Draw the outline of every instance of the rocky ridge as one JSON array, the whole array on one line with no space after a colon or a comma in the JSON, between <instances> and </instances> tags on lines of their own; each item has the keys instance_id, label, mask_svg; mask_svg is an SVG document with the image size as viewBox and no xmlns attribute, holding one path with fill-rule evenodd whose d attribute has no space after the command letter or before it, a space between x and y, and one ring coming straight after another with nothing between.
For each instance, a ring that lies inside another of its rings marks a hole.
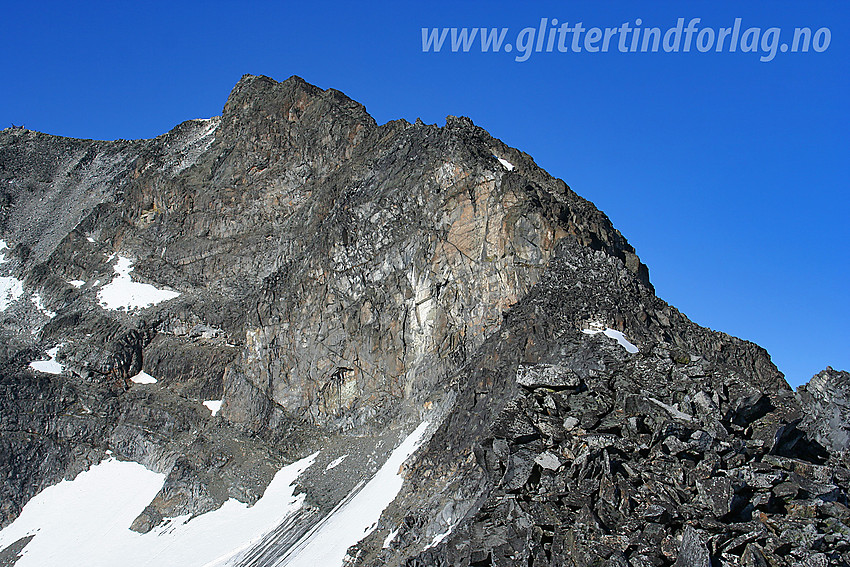
<instances>
[{"instance_id":1,"label":"rocky ridge","mask_svg":"<svg viewBox=\"0 0 850 567\"><path fill-rule=\"evenodd\" d=\"M372 533L348 551L352 563L366 565L842 565L850 560L850 514L847 507L848 374L827 369L795 394L759 346L698 326L654 295L646 267L603 213L535 165L531 157L503 144L466 118L448 117L445 127L400 121L377 125L362 106L334 89L322 90L294 76L283 82L247 75L234 87L220 118L188 121L154 140L103 142L67 139L19 129L0 132L0 234L6 244L0 274L10 286L0 322L2 497L0 525L9 524L32 495L112 453L168 475L162 491L132 525L144 533L170 517L212 511L230 497L254 503L279 467L321 449L329 463L332 449L364 455L327 474L308 471L299 481L309 504L292 531L301 534L379 468L398 439L424 420L433 423L430 440L405 464L405 484ZM178 297L142 308L104 309L103 288L114 281L120 257L132 262L132 282L175 291ZM293 535L243 563L271 566L298 539ZM57 345L61 374L35 372L27 365ZM130 381L142 370L158 380L154 385ZM224 402L215 417L201 403L210 399Z\"/></svg>"}]
</instances>

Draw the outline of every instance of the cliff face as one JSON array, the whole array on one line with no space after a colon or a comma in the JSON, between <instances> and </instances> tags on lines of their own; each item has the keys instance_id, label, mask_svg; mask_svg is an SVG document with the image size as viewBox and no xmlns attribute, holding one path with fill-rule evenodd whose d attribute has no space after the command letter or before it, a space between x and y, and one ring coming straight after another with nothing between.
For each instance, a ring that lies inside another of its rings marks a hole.
<instances>
[{"instance_id":1,"label":"cliff face","mask_svg":"<svg viewBox=\"0 0 850 567\"><path fill-rule=\"evenodd\" d=\"M299 479L308 504L259 548L232 561L269 566L307 546L295 543L384 464L399 438L427 420L429 440L404 464L406 484L369 533L347 553L354 563L384 565L617 565L766 564L840 560L850 546L846 522L845 416L820 395L841 381L826 371L810 395L796 396L759 346L699 327L654 295L647 269L603 213L536 166L530 157L500 142L465 118L448 117L445 127L398 121L378 126L362 106L334 89L324 91L294 76L283 82L245 75L232 91L220 118L188 121L154 140L103 142L65 139L17 129L0 132L0 230L7 249L2 250L2 445L3 502L0 523L7 525L39 490L99 462L107 451L167 475L161 491L132 524L146 533L171 517L213 511L229 498L253 504L282 465L320 450L320 460L350 454L341 467L311 467ZM54 346L54 366L27 366ZM221 400L221 412L214 416L201 403ZM803 518L816 518L814 534L803 531Z\"/></svg>"}]
</instances>

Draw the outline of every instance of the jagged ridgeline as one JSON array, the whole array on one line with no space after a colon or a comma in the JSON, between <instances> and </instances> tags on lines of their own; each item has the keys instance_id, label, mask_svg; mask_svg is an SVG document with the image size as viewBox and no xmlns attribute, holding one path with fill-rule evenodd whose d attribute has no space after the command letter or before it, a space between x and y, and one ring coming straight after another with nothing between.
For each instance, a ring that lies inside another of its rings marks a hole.
<instances>
[{"instance_id":1,"label":"jagged ridgeline","mask_svg":"<svg viewBox=\"0 0 850 567\"><path fill-rule=\"evenodd\" d=\"M246 74L234 88L219 118L186 121L158 139L108 142L63 138L17 128L0 132L0 478L0 565L113 565L530 566L846 566L850 557L848 430L850 375L828 368L795 393L760 346L698 326L654 295L647 268L606 216L532 161L464 118L448 117L444 127L400 120L378 125L361 104L293 77L282 82Z\"/></svg>"}]
</instances>

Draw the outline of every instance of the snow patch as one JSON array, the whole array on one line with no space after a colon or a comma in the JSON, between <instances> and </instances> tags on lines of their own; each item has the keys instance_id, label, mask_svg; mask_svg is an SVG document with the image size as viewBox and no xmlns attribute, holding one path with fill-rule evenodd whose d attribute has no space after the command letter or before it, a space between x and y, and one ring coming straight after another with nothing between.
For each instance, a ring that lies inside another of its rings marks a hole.
<instances>
[{"instance_id":1,"label":"snow patch","mask_svg":"<svg viewBox=\"0 0 850 567\"><path fill-rule=\"evenodd\" d=\"M343 462L348 456L347 454L346 454L334 460L326 466L325 471L330 470L334 468Z\"/></svg>"},{"instance_id":2,"label":"snow patch","mask_svg":"<svg viewBox=\"0 0 850 567\"><path fill-rule=\"evenodd\" d=\"M499 162L506 170L511 171L515 168L515 166L506 160L500 157L496 156L494 156Z\"/></svg>"},{"instance_id":3,"label":"snow patch","mask_svg":"<svg viewBox=\"0 0 850 567\"><path fill-rule=\"evenodd\" d=\"M10 261L7 259L3 250L10 249L4 240L0 240L0 264L4 264Z\"/></svg>"},{"instance_id":4,"label":"snow patch","mask_svg":"<svg viewBox=\"0 0 850 567\"><path fill-rule=\"evenodd\" d=\"M438 534L434 536L431 542L425 549L429 548L434 547L440 543L451 533L452 529L450 526L445 532Z\"/></svg>"},{"instance_id":5,"label":"snow patch","mask_svg":"<svg viewBox=\"0 0 850 567\"><path fill-rule=\"evenodd\" d=\"M425 421L409 435L404 440L392 453L385 463L372 478L362 488L358 486L327 516L323 520L296 543L276 565L276 567L333 567L342 566L345 560L347 549L369 535L376 527L379 519L385 508L394 500L401 488L404 480L399 473L400 467L421 444L429 423Z\"/></svg>"},{"instance_id":6,"label":"snow patch","mask_svg":"<svg viewBox=\"0 0 850 567\"><path fill-rule=\"evenodd\" d=\"M18 300L23 293L23 285L21 281L14 277L10 276L0 277L0 312L4 311L13 303Z\"/></svg>"},{"instance_id":7,"label":"snow patch","mask_svg":"<svg viewBox=\"0 0 850 567\"><path fill-rule=\"evenodd\" d=\"M223 400L207 400L202 403L206 407L211 411L211 416L216 416L220 409L222 405Z\"/></svg>"},{"instance_id":8,"label":"snow patch","mask_svg":"<svg viewBox=\"0 0 850 567\"><path fill-rule=\"evenodd\" d=\"M133 269L131 259L119 256L114 269L117 275L110 283L102 287L97 294L100 305L105 309L120 310L118 309L130 310L144 308L172 299L180 295L179 292L158 289L152 285L132 281L130 273Z\"/></svg>"},{"instance_id":9,"label":"snow patch","mask_svg":"<svg viewBox=\"0 0 850 567\"><path fill-rule=\"evenodd\" d=\"M303 471L313 463L318 453L282 468L274 477L260 500L250 507L231 498L217 510L192 518L188 515L173 519L145 534L135 533L128 528L160 490L166 475L150 471L139 464L108 459L82 473L73 481L63 481L42 491L27 503L17 520L0 532L0 550L25 536L35 536L24 549L15 567L38 567L46 565L63 565L97 567L150 567L160 565L178 565L188 567L200 567L204 565L221 565L260 539L302 506L304 493L295 496L293 483Z\"/></svg>"},{"instance_id":10,"label":"snow patch","mask_svg":"<svg viewBox=\"0 0 850 567\"><path fill-rule=\"evenodd\" d=\"M31 300L38 310L51 319L55 317L56 313L48 309L44 306L42 297L37 292L32 294Z\"/></svg>"},{"instance_id":11,"label":"snow patch","mask_svg":"<svg viewBox=\"0 0 850 567\"><path fill-rule=\"evenodd\" d=\"M134 376L130 378L131 381L138 384L150 384L157 383L156 379L143 371L141 371Z\"/></svg>"},{"instance_id":12,"label":"snow patch","mask_svg":"<svg viewBox=\"0 0 850 567\"><path fill-rule=\"evenodd\" d=\"M383 543L383 549L387 549L397 536L399 532L398 528L394 530L388 534Z\"/></svg>"},{"instance_id":13,"label":"snow patch","mask_svg":"<svg viewBox=\"0 0 850 567\"><path fill-rule=\"evenodd\" d=\"M83 286L86 282L81 280L72 280L67 282L69 283L69 284L76 288L79 288Z\"/></svg>"},{"instance_id":14,"label":"snow patch","mask_svg":"<svg viewBox=\"0 0 850 567\"><path fill-rule=\"evenodd\" d=\"M34 361L29 364L29 367L37 371L45 373L59 375L63 370L63 366L57 362L56 357L60 347L58 346L50 349L45 353L51 358L47 360Z\"/></svg>"},{"instance_id":15,"label":"snow patch","mask_svg":"<svg viewBox=\"0 0 850 567\"><path fill-rule=\"evenodd\" d=\"M635 345L628 341L623 333L619 331L609 328L604 329L606 330L582 329L583 333L592 335L601 332L607 336L614 339L629 353L636 353L640 351Z\"/></svg>"}]
</instances>

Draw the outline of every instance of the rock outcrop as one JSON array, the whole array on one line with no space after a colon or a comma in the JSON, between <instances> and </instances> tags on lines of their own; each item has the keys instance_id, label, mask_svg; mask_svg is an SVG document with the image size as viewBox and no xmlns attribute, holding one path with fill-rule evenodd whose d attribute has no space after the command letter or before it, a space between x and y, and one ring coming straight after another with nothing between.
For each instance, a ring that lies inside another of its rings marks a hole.
<instances>
[{"instance_id":1,"label":"rock outcrop","mask_svg":"<svg viewBox=\"0 0 850 567\"><path fill-rule=\"evenodd\" d=\"M400 121L378 125L362 106L334 89L322 90L294 76L283 82L245 75L233 90L220 117L188 121L154 140L103 142L67 139L19 129L0 132L0 314L0 423L1 525L8 525L38 491L113 454L167 474L162 490L131 526L145 533L173 516L205 514L230 498L253 504L281 465L332 448L347 457L333 472L309 469L299 480L309 506L273 541L243 556L245 565L270 565L382 465L400 436L429 420L431 437L404 465L405 484L372 531L347 553L357 565L611 565L845 565L850 559L848 373L826 369L795 394L760 346L698 326L654 295L647 268L605 215L534 163L466 119L448 116L445 127ZM29 366L55 347L49 366Z\"/></svg>"}]
</instances>

